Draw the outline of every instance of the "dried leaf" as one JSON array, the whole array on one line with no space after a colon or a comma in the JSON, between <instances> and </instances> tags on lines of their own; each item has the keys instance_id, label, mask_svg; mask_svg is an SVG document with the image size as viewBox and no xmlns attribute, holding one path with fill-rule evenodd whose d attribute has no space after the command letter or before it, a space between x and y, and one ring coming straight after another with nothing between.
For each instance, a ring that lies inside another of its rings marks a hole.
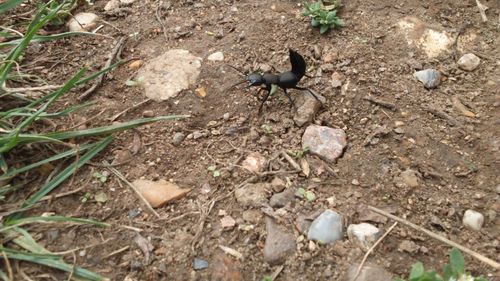
<instances>
[{"instance_id":1,"label":"dried leaf","mask_svg":"<svg viewBox=\"0 0 500 281\"><path fill-rule=\"evenodd\" d=\"M203 87L199 87L201 88L197 88L195 91L198 95L201 98L205 98L207 94L205 88Z\"/></svg>"},{"instance_id":2,"label":"dried leaf","mask_svg":"<svg viewBox=\"0 0 500 281\"><path fill-rule=\"evenodd\" d=\"M134 135L132 145L130 149L130 152L133 154L131 155L136 155L140 150L142 146L142 141L139 134L136 132Z\"/></svg>"},{"instance_id":3,"label":"dried leaf","mask_svg":"<svg viewBox=\"0 0 500 281\"><path fill-rule=\"evenodd\" d=\"M191 189L183 189L176 185L172 183L168 182L164 180L156 181L144 180L140 179L133 182L133 184L137 189L144 197L150 204L153 208L160 207L173 200L178 199L186 195Z\"/></svg>"},{"instance_id":4,"label":"dried leaf","mask_svg":"<svg viewBox=\"0 0 500 281\"><path fill-rule=\"evenodd\" d=\"M453 97L452 100L453 105L455 109L459 111L464 116L473 118L476 117L476 114L468 110L465 105L462 104L460 100L456 97Z\"/></svg>"},{"instance_id":5,"label":"dried leaf","mask_svg":"<svg viewBox=\"0 0 500 281\"><path fill-rule=\"evenodd\" d=\"M154 249L154 247L149 240L145 238L139 234L138 233L134 239L134 241L141 250L143 252L144 258L144 264L147 265L151 262L151 254Z\"/></svg>"},{"instance_id":6,"label":"dried leaf","mask_svg":"<svg viewBox=\"0 0 500 281\"><path fill-rule=\"evenodd\" d=\"M302 171L306 177L309 177L310 173L310 168L309 164L305 158L301 158L299 161L301 168Z\"/></svg>"}]
</instances>

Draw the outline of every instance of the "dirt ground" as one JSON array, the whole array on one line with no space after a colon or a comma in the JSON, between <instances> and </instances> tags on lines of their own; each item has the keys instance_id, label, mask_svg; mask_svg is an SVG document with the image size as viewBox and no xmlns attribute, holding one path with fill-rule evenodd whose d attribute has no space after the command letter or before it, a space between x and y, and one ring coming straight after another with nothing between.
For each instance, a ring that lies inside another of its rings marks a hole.
<instances>
[{"instance_id":1,"label":"dirt ground","mask_svg":"<svg viewBox=\"0 0 500 281\"><path fill-rule=\"evenodd\" d=\"M263 250L266 234L264 215L258 208L251 220L253 230L221 229L221 209L241 224L247 224L242 215L248 211L237 203L231 191L253 175L237 167L214 178L207 168L213 165L224 168L252 152L259 152L268 158L283 150L300 150L304 127L295 126L288 100L281 94L272 97L261 116L257 116L259 101L251 94L256 90L226 89L241 78L227 64L249 71L265 64L283 72L289 68L287 54L289 46L301 53L308 63L308 74L312 76L322 69L321 78L306 78L301 82L325 97L327 101L315 118L314 123L346 130L348 145L342 157L325 169L323 162L311 154L305 157L311 167L312 175L286 174L293 186L314 190L317 200L311 201L296 199L286 207L282 226L298 237L295 221L299 215L309 215L323 209L333 209L344 215L347 225L360 222L360 209L367 204L384 209L494 259L498 259L500 247L499 200L500 138L500 41L498 19L500 4L494 1L483 1L489 8L489 23L482 24L475 1L346 0L340 14L347 26L321 36L301 14L302 8L297 1L206 1L174 1L158 10L158 1L138 1L111 15L102 10L107 1L98 1L77 11L95 12L108 23L98 32L108 37L78 37L31 46L25 60L34 64L33 72L44 74L52 84L62 83L82 65L97 70L104 65L117 37L124 35L128 38L121 57L150 60L170 49L181 48L203 58L217 51L224 52L224 63L204 61L197 85L169 101L147 103L124 114L117 121L139 118L150 109L155 115L190 114L191 118L182 121L160 122L118 135L111 147L95 163L105 159L112 161L125 151L136 148L140 137L140 151L125 164L115 167L131 181L141 178L153 180L165 179L192 190L188 195L156 210L164 219L158 220L143 207L133 192L113 175L104 183L98 182L91 174L107 170L98 166L85 166L71 183L54 192L61 193L80 188L80 192L53 200L33 211L96 219L114 225L108 228L77 226L61 228L39 225L31 229L39 233L38 240L54 252L77 248L86 248L76 252L76 264L117 280L259 280L277 270L263 261ZM406 277L412 264L419 260L438 270L447 260L450 247L408 227L398 225L376 249L370 259L396 276ZM363 253L346 238L333 246L310 247L308 241L299 242L297 253L289 257L276 280L341 280L348 268L361 260ZM124 82L135 77L136 71L125 64L110 73L91 99L97 104L67 120L69 127L85 119L87 127L109 124L108 118L144 100L140 87L129 87ZM408 44L397 28L397 22L407 16L414 16L429 24L442 26L448 30L477 36L474 42L459 50L432 59ZM412 77L415 63L442 71L446 79L437 89L427 90ZM462 227L462 215L469 208L486 215L482 231L475 232ZM482 61L477 71L465 72L457 68L456 61L465 51L480 54ZM493 269L466 255L466 265L473 274L499 278ZM154 247L149 264L135 242L136 232L127 227L138 228ZM207 132L207 137L184 140L178 147L172 144L173 135L179 131L187 135L196 131ZM418 187L408 187L400 175L408 169L418 172ZM82 203L82 195L104 192L109 199L101 204L92 199ZM30 267L24 271L41 280L50 279L41 267ZM394 111L364 99L368 95L394 103ZM457 97L476 117L466 117L453 105ZM230 247L244 255L240 261L224 253L218 245ZM193 269L194 257L209 261L209 268L198 271ZM342 87L333 87L330 80L335 71L342 76ZM443 118L429 112L428 107L439 108L454 120ZM385 230L394 222L378 219L371 223ZM386 126L387 131L365 142L380 126ZM203 86L208 94L202 99L193 90ZM54 281L65 277L57 272L49 272ZM400 246L402 242L413 245L410 250ZM165 32L157 19L157 13L164 22ZM76 104L76 99L68 98L66 104ZM273 177L263 177L261 181L270 182ZM281 169L292 169L282 162ZM222 119L229 112L229 120Z\"/></svg>"}]
</instances>

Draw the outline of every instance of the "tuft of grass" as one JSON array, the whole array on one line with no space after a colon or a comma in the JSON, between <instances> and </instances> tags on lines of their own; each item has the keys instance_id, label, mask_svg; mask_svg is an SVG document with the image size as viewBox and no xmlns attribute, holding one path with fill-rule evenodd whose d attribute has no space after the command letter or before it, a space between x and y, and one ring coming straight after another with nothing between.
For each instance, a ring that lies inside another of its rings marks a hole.
<instances>
[{"instance_id":1,"label":"tuft of grass","mask_svg":"<svg viewBox=\"0 0 500 281\"><path fill-rule=\"evenodd\" d=\"M66 263L63 258L65 254L53 254L37 242L23 226L35 224L60 223L83 224L106 228L110 225L90 219L67 217L59 215L48 216L38 215L26 216L25 212L38 205L43 197L51 193L83 166L105 149L114 140L112 134L153 122L182 119L189 116L165 116L141 119L84 130L58 131L44 131L37 127L39 121L51 119L55 122L68 115L91 105L90 103L71 106L56 112L50 111L54 103L73 89L117 67L121 62L85 77L86 69L80 70L63 85L53 92L35 99L30 99L16 93L4 90L11 81L21 74L23 53L32 42L42 42L64 38L76 35L88 35L92 33L82 33L68 32L46 36L36 35L41 28L63 22L66 14L74 8L77 1L58 1L52 0L40 5L22 37L8 32L0 32L0 36L5 39L0 47L12 48L5 53L0 53L0 128L0 204L11 199L17 202L8 202L18 207L2 208L0 215L0 263L10 263L9 259L38 264L67 272L75 280L109 280L97 273ZM52 164L58 164L50 176L42 179L40 185L33 185L33 170ZM0 15L7 12L24 1L8 0L0 5ZM0 280L9 280L11 272L5 273L3 267L0 271ZM4 103L4 99L19 100L15 106ZM25 197L17 195L13 196L14 192L22 192L30 195ZM17 71L12 74L14 65ZM24 190L30 188L35 190Z\"/></svg>"},{"instance_id":2,"label":"tuft of grass","mask_svg":"<svg viewBox=\"0 0 500 281\"><path fill-rule=\"evenodd\" d=\"M340 5L338 1L332 1L331 5L325 6L321 0L316 2L304 2L304 8L303 15L311 18L311 25L314 27L319 27L321 35L325 33L330 29L344 26L344 21L337 16L337 10Z\"/></svg>"},{"instance_id":3,"label":"tuft of grass","mask_svg":"<svg viewBox=\"0 0 500 281\"><path fill-rule=\"evenodd\" d=\"M449 263L444 266L442 276L433 270L426 270L423 264L419 261L413 265L408 279L397 278L393 280L395 281L462 281L489 281L483 277L474 277L469 274L465 272L465 261L463 256L457 248L453 248L450 253L450 258Z\"/></svg>"}]
</instances>

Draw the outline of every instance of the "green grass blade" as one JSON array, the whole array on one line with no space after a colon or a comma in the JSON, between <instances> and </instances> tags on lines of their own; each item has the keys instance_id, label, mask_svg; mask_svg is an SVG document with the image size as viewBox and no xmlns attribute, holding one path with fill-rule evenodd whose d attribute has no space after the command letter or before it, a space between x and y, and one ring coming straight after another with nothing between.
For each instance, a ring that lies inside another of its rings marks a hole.
<instances>
[{"instance_id":1,"label":"green grass blade","mask_svg":"<svg viewBox=\"0 0 500 281\"><path fill-rule=\"evenodd\" d=\"M60 260L49 259L40 257L34 254L28 253L10 253L6 250L5 252L8 258L12 259L25 261L34 263L50 267L64 271L70 273L72 272L75 277L83 278L89 280L95 281L108 280L103 277L95 273L79 267L74 267ZM5 248L1 248L0 250L5 250Z\"/></svg>"},{"instance_id":2,"label":"green grass blade","mask_svg":"<svg viewBox=\"0 0 500 281\"><path fill-rule=\"evenodd\" d=\"M64 116L82 109L83 108L87 107L93 104L95 104L95 102L86 102L88 103L79 104L69 107L61 111L57 112L50 113L44 112L42 113L37 117L42 118L52 118ZM8 119L12 117L19 117L23 116L27 117L32 115L33 114L35 110L33 108L25 107L21 107L19 108L15 108L18 110L14 110L9 112L0 112L0 119L4 118Z\"/></svg>"},{"instance_id":3,"label":"green grass blade","mask_svg":"<svg viewBox=\"0 0 500 281\"><path fill-rule=\"evenodd\" d=\"M35 257L51 259L60 259L62 255L47 254L29 253L29 254L34 256ZM17 254L28 254L28 252L20 251L15 249L7 248L0 246L0 251L2 251L6 253Z\"/></svg>"},{"instance_id":4,"label":"green grass blade","mask_svg":"<svg viewBox=\"0 0 500 281\"><path fill-rule=\"evenodd\" d=\"M12 240L15 243L26 250L27 250L33 253L40 254L46 254L51 255L52 253L36 242L32 236L25 230L21 228L17 227L11 232L16 232L23 235ZM61 256L59 255L52 255L55 257L61 258ZM10 236L8 232L6 236Z\"/></svg>"},{"instance_id":5,"label":"green grass blade","mask_svg":"<svg viewBox=\"0 0 500 281\"><path fill-rule=\"evenodd\" d=\"M53 156L31 164L18 169L13 169L4 174L0 176L0 181L2 180L11 178L17 175L38 167L44 164L52 162L58 160L73 156L81 152L83 152L89 149L95 145L93 144L87 144L80 147L73 149L68 150Z\"/></svg>"},{"instance_id":6,"label":"green grass blade","mask_svg":"<svg viewBox=\"0 0 500 281\"><path fill-rule=\"evenodd\" d=\"M10 281L6 273L4 272L0 269L0 279L4 281Z\"/></svg>"},{"instance_id":7,"label":"green grass blade","mask_svg":"<svg viewBox=\"0 0 500 281\"><path fill-rule=\"evenodd\" d=\"M63 38L68 37L82 35L93 35L95 36L97 34L90 32L62 32L64 33L60 33L51 35L35 35L30 42L30 43L39 42L44 42L63 39ZM23 39L16 39L6 42L0 43L0 48L8 46L15 46L21 43Z\"/></svg>"},{"instance_id":8,"label":"green grass blade","mask_svg":"<svg viewBox=\"0 0 500 281\"><path fill-rule=\"evenodd\" d=\"M25 0L8 0L5 2L0 4L0 14L2 14L16 7L24 1Z\"/></svg>"},{"instance_id":9,"label":"green grass blade","mask_svg":"<svg viewBox=\"0 0 500 281\"><path fill-rule=\"evenodd\" d=\"M162 116L158 117L133 120L125 123L106 126L77 131L56 132L52 133L45 134L44 136L60 140L75 138L80 137L86 137L97 136L105 134L110 134L144 125L149 123L166 120L176 120L189 117L188 115L174 115L170 116Z\"/></svg>"},{"instance_id":10,"label":"green grass blade","mask_svg":"<svg viewBox=\"0 0 500 281\"><path fill-rule=\"evenodd\" d=\"M44 217L36 217L18 218L10 219L5 222L5 226L0 228L0 232L4 232L11 229L21 226L34 223L42 223L61 222L65 222L83 224L89 224L98 226L103 227L108 227L110 224L99 222L94 220L78 218L74 218L62 216L48 216Z\"/></svg>"},{"instance_id":11,"label":"green grass blade","mask_svg":"<svg viewBox=\"0 0 500 281\"><path fill-rule=\"evenodd\" d=\"M113 138L110 136L99 142L78 160L67 167L60 173L56 176L49 182L42 187L33 195L24 202L21 207L24 208L33 206L36 202L49 193L58 186L78 169L89 161L108 145L110 144Z\"/></svg>"}]
</instances>

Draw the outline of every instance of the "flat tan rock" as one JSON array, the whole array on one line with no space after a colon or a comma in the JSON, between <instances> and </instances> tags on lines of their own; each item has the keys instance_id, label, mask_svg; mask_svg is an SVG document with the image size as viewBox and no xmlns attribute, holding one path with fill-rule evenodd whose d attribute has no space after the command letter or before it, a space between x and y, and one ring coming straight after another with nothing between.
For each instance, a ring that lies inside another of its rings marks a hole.
<instances>
[{"instance_id":1,"label":"flat tan rock","mask_svg":"<svg viewBox=\"0 0 500 281\"><path fill-rule=\"evenodd\" d=\"M195 83L200 73L202 59L191 54L189 51L180 49L173 49L151 60L140 69L137 80L141 81L140 85L144 88L145 95L150 98L156 101L163 101L177 96L179 92L187 89Z\"/></svg>"},{"instance_id":2,"label":"flat tan rock","mask_svg":"<svg viewBox=\"0 0 500 281\"><path fill-rule=\"evenodd\" d=\"M186 195L191 189L184 189L174 184L164 180L154 181L138 179L132 183L150 204L152 207L156 208L161 207L167 203L171 201L182 197Z\"/></svg>"}]
</instances>

